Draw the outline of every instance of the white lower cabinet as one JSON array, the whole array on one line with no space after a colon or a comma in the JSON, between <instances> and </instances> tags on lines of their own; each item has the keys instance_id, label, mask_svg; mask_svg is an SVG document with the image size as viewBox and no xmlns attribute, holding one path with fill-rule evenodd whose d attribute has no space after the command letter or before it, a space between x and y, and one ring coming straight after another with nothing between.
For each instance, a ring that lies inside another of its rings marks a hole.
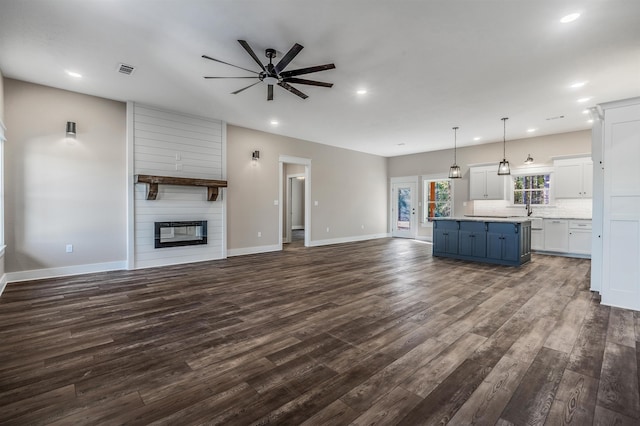
<instances>
[{"instance_id":1,"label":"white lower cabinet","mask_svg":"<svg viewBox=\"0 0 640 426\"><path fill-rule=\"evenodd\" d=\"M547 251L563 252L565 253L569 252L569 221L562 219L544 219L544 250Z\"/></svg>"},{"instance_id":2,"label":"white lower cabinet","mask_svg":"<svg viewBox=\"0 0 640 426\"><path fill-rule=\"evenodd\" d=\"M592 226L591 221L581 220L571 220L569 223L569 253L590 255L592 242L591 239L592 235L591 228Z\"/></svg>"}]
</instances>

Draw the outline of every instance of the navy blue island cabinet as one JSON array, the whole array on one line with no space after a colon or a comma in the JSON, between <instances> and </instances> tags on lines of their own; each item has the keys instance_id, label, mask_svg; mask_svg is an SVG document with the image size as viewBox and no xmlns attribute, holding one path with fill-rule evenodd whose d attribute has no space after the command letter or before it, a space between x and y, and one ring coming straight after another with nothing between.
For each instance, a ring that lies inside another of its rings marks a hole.
<instances>
[{"instance_id":1,"label":"navy blue island cabinet","mask_svg":"<svg viewBox=\"0 0 640 426\"><path fill-rule=\"evenodd\" d=\"M531 222L526 219L502 219L498 221L487 218L471 218L467 219L443 218L434 220L433 237L433 255L437 257L447 257L464 260L506 265L520 265L527 262L531 259Z\"/></svg>"}]
</instances>

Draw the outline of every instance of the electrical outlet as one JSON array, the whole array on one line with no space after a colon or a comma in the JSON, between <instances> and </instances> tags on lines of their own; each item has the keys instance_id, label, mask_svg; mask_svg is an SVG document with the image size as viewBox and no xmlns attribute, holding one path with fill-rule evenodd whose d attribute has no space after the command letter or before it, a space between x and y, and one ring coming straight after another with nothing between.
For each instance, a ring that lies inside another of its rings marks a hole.
<instances>
[{"instance_id":1,"label":"electrical outlet","mask_svg":"<svg viewBox=\"0 0 640 426\"><path fill-rule=\"evenodd\" d=\"M327 234L328 233L330 232L330 228L328 226L326 229Z\"/></svg>"},{"instance_id":2,"label":"electrical outlet","mask_svg":"<svg viewBox=\"0 0 640 426\"><path fill-rule=\"evenodd\" d=\"M314 202L314 206L318 206L319 204L317 200L315 201Z\"/></svg>"},{"instance_id":3,"label":"electrical outlet","mask_svg":"<svg viewBox=\"0 0 640 426\"><path fill-rule=\"evenodd\" d=\"M263 234L259 231L257 234L258 237L261 237L262 235Z\"/></svg>"},{"instance_id":4,"label":"electrical outlet","mask_svg":"<svg viewBox=\"0 0 640 426\"><path fill-rule=\"evenodd\" d=\"M73 251L73 245L71 244L67 244L66 247L66 253L72 253Z\"/></svg>"},{"instance_id":5,"label":"electrical outlet","mask_svg":"<svg viewBox=\"0 0 640 426\"><path fill-rule=\"evenodd\" d=\"M363 229L364 231L365 227L364 225L363 225L361 225L361 229Z\"/></svg>"},{"instance_id":6,"label":"electrical outlet","mask_svg":"<svg viewBox=\"0 0 640 426\"><path fill-rule=\"evenodd\" d=\"M175 170L178 171L182 171L183 169L183 165L181 164L175 164Z\"/></svg>"}]
</instances>

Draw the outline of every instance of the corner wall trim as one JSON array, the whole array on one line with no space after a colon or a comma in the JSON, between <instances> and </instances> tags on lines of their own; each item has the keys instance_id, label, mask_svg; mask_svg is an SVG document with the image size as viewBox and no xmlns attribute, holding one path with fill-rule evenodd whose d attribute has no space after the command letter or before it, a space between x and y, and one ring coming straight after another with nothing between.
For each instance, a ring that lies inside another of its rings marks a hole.
<instances>
[{"instance_id":1,"label":"corner wall trim","mask_svg":"<svg viewBox=\"0 0 640 426\"><path fill-rule=\"evenodd\" d=\"M7 280L7 275L5 272L0 279L0 296L1 296L5 288L8 281Z\"/></svg>"},{"instance_id":2,"label":"corner wall trim","mask_svg":"<svg viewBox=\"0 0 640 426\"><path fill-rule=\"evenodd\" d=\"M363 241L367 240L383 238L387 238L391 237L391 233L382 233L378 234L373 234L358 236L346 237L330 239L321 240L317 240L311 241L310 246L314 247L319 246L345 243Z\"/></svg>"},{"instance_id":3,"label":"corner wall trim","mask_svg":"<svg viewBox=\"0 0 640 426\"><path fill-rule=\"evenodd\" d=\"M127 261L125 260L120 261L92 264L78 265L63 267L42 269L16 272L9 272L5 274L8 283L48 278L76 275L100 272L123 270L127 269Z\"/></svg>"},{"instance_id":4,"label":"corner wall trim","mask_svg":"<svg viewBox=\"0 0 640 426\"><path fill-rule=\"evenodd\" d=\"M227 253L228 257L240 256L245 255L264 253L277 251L281 251L282 247L279 245L268 245L264 246L249 247L234 249L228 249Z\"/></svg>"}]
</instances>

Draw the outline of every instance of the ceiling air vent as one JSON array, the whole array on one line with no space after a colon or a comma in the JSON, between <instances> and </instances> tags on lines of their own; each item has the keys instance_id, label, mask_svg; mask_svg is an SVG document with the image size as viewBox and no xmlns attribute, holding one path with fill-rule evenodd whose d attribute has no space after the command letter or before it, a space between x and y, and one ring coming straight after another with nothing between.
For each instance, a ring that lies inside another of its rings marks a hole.
<instances>
[{"instance_id":1,"label":"ceiling air vent","mask_svg":"<svg viewBox=\"0 0 640 426\"><path fill-rule=\"evenodd\" d=\"M120 63L118 67L118 72L119 72L126 75L130 75L134 72L135 68L133 66L121 63Z\"/></svg>"}]
</instances>

